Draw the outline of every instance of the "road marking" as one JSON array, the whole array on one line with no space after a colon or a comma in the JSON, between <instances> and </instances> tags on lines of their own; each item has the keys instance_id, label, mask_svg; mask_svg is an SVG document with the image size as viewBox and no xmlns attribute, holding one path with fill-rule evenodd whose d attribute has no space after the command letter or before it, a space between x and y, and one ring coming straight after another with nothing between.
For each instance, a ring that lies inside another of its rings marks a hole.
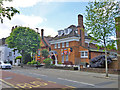
<instances>
[{"instance_id":1,"label":"road marking","mask_svg":"<svg viewBox=\"0 0 120 90\"><path fill-rule=\"evenodd\" d=\"M57 82L49 81L47 82L55 83Z\"/></svg>"},{"instance_id":2,"label":"road marking","mask_svg":"<svg viewBox=\"0 0 120 90\"><path fill-rule=\"evenodd\" d=\"M4 82L6 84L15 88L20 88L16 86L15 86L12 84L5 81L1 79L0 80L0 81Z\"/></svg>"},{"instance_id":3,"label":"road marking","mask_svg":"<svg viewBox=\"0 0 120 90\"><path fill-rule=\"evenodd\" d=\"M32 81L34 82L24 83L16 84L18 87L23 88L37 88L41 86L44 86L49 85L47 83L38 81Z\"/></svg>"},{"instance_id":4,"label":"road marking","mask_svg":"<svg viewBox=\"0 0 120 90\"><path fill-rule=\"evenodd\" d=\"M37 74L33 74L36 75L43 76L47 77L47 75ZM32 74L34 73L30 73L28 74Z\"/></svg>"},{"instance_id":5,"label":"road marking","mask_svg":"<svg viewBox=\"0 0 120 90\"><path fill-rule=\"evenodd\" d=\"M64 80L72 82L79 83L92 86L96 86L93 84L86 83L84 82L80 82L72 80L61 78L59 78L57 79Z\"/></svg>"},{"instance_id":6,"label":"road marking","mask_svg":"<svg viewBox=\"0 0 120 90\"><path fill-rule=\"evenodd\" d=\"M71 88L75 88L77 87L70 86L68 85L64 85Z\"/></svg>"}]
</instances>

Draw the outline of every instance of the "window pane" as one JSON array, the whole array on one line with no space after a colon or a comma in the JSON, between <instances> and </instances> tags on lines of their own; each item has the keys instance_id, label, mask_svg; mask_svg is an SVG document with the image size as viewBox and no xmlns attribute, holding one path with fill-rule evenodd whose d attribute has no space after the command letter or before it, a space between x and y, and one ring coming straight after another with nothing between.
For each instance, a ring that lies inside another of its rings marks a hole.
<instances>
[{"instance_id":1,"label":"window pane","mask_svg":"<svg viewBox=\"0 0 120 90\"><path fill-rule=\"evenodd\" d=\"M68 33L68 30L66 28L65 32Z\"/></svg>"},{"instance_id":2,"label":"window pane","mask_svg":"<svg viewBox=\"0 0 120 90\"><path fill-rule=\"evenodd\" d=\"M88 56L88 52L85 52L85 56Z\"/></svg>"},{"instance_id":3,"label":"window pane","mask_svg":"<svg viewBox=\"0 0 120 90\"><path fill-rule=\"evenodd\" d=\"M84 52L81 52L81 56L84 56Z\"/></svg>"},{"instance_id":4,"label":"window pane","mask_svg":"<svg viewBox=\"0 0 120 90\"><path fill-rule=\"evenodd\" d=\"M64 47L64 43L62 43L62 47Z\"/></svg>"},{"instance_id":5,"label":"window pane","mask_svg":"<svg viewBox=\"0 0 120 90\"><path fill-rule=\"evenodd\" d=\"M58 45L58 48L60 48L60 42Z\"/></svg>"},{"instance_id":6,"label":"window pane","mask_svg":"<svg viewBox=\"0 0 120 90\"><path fill-rule=\"evenodd\" d=\"M66 42L66 47L69 47L69 42Z\"/></svg>"},{"instance_id":7,"label":"window pane","mask_svg":"<svg viewBox=\"0 0 120 90\"><path fill-rule=\"evenodd\" d=\"M57 48L57 44L56 43L54 48Z\"/></svg>"}]
</instances>

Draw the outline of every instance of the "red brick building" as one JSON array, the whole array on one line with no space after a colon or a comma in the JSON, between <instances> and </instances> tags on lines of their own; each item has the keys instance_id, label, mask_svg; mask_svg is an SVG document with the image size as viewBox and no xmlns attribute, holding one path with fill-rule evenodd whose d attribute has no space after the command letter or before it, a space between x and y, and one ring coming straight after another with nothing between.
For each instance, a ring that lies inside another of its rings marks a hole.
<instances>
[{"instance_id":1,"label":"red brick building","mask_svg":"<svg viewBox=\"0 0 120 90\"><path fill-rule=\"evenodd\" d=\"M51 46L49 42L50 39L51 41L52 37L48 36L44 36L44 29L41 29L41 35L40 42L41 40L40 44L41 48L39 49L38 50L38 58L36 54L36 62L37 60L41 62L42 62L44 58L42 57L41 52L43 49L47 49L49 52L51 50Z\"/></svg>"},{"instance_id":2,"label":"red brick building","mask_svg":"<svg viewBox=\"0 0 120 90\"><path fill-rule=\"evenodd\" d=\"M99 50L98 52L96 45L95 47L96 42L94 40L91 44L90 41L91 41L90 36L86 35L88 34L84 32L83 20L83 16L82 15L78 15L78 26L72 25L67 28L63 29L65 30L60 30L58 31L58 35L55 36L50 42L51 46L51 50L57 52L57 59L58 63L64 63L64 61L70 61L74 64L80 64L78 65L82 64L86 65L90 63L90 59L105 53L102 51L104 50Z\"/></svg>"}]
</instances>

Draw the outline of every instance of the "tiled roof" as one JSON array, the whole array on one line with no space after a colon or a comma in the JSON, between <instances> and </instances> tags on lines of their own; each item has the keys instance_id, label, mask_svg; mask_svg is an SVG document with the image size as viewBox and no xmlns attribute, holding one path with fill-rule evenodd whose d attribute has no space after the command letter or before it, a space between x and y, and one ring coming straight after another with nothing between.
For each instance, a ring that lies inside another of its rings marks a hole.
<instances>
[{"instance_id":1,"label":"tiled roof","mask_svg":"<svg viewBox=\"0 0 120 90\"><path fill-rule=\"evenodd\" d=\"M53 38L54 40L66 38L76 36L74 37L79 37L79 35L74 31L76 30L72 30L69 34L65 35L64 33L60 36L57 35Z\"/></svg>"}]
</instances>

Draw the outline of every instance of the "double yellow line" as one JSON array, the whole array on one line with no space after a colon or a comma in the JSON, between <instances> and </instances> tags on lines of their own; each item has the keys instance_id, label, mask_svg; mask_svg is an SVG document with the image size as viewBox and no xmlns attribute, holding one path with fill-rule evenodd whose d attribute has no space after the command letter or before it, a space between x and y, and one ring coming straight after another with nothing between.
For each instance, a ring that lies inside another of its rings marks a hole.
<instances>
[{"instance_id":1,"label":"double yellow line","mask_svg":"<svg viewBox=\"0 0 120 90\"><path fill-rule=\"evenodd\" d=\"M12 88L17 88L18 89L20 87L15 86L12 84L5 81L1 79L0 80L0 81L8 85L14 87Z\"/></svg>"}]
</instances>

